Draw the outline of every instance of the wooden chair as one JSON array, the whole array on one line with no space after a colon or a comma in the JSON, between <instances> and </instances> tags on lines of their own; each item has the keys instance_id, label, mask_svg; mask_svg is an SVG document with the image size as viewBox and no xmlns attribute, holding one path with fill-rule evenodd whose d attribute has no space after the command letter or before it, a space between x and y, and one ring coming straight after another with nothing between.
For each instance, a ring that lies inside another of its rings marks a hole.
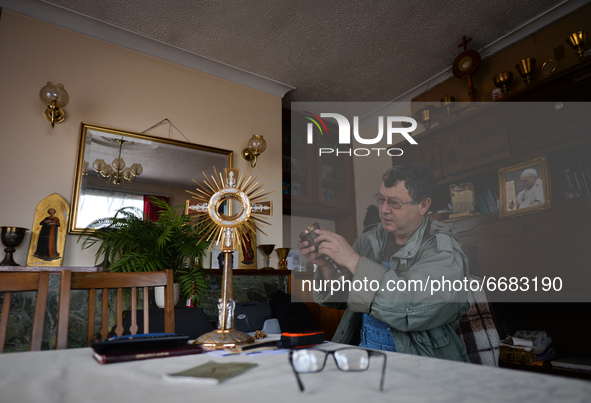
<instances>
[{"instance_id":1,"label":"wooden chair","mask_svg":"<svg viewBox=\"0 0 591 403\"><path fill-rule=\"evenodd\" d=\"M2 306L0 325L0 353L3 353L6 335L12 292L31 291L37 291L35 310L33 320L31 342L31 351L36 351L41 350L41 346L43 333L43 328L46 310L49 279L49 272L20 272L18 273L4 272L0 274L0 292L4 292L4 298Z\"/></svg>"},{"instance_id":2,"label":"wooden chair","mask_svg":"<svg viewBox=\"0 0 591 403\"><path fill-rule=\"evenodd\" d=\"M171 333L175 331L174 311L173 270L166 270L159 272L133 272L129 273L79 272L63 271L60 286L56 349L62 349L67 348L67 343L71 290L89 290L88 307L87 346L96 338L94 330L94 322L96 290L102 290L102 309L100 335L101 340L107 339L110 331L107 321L108 313L108 289L117 289L116 308L116 320L115 335L120 336L124 333L123 322L123 288L131 288L131 325L129 330L131 334L137 334L137 288L142 287L144 296L143 303L144 333L149 333L148 286L165 286L164 328L166 333Z\"/></svg>"}]
</instances>

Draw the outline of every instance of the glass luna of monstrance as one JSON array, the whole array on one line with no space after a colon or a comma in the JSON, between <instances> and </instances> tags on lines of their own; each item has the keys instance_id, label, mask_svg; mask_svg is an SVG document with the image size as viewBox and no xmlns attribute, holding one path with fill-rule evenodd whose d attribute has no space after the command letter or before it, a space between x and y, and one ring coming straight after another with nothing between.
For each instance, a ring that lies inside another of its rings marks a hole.
<instances>
[{"instance_id":1,"label":"glass luna of monstrance","mask_svg":"<svg viewBox=\"0 0 591 403\"><path fill-rule=\"evenodd\" d=\"M215 175L206 179L204 184L199 183L196 192L190 192L193 196L186 204L186 214L191 215L191 220L197 231L202 234L202 238L219 245L221 251L224 255L224 261L221 297L218 302L218 329L205 334L196 339L194 343L210 349L230 348L255 342L251 336L234 328L234 322L235 302L233 298L233 275L231 261L232 252L240 247L243 237L250 232L254 233L259 230L258 223L269 224L257 215L272 215L272 202L265 200L268 193L264 193L263 186L247 175L239 175L238 169L230 168L224 169L224 174L216 172L214 167Z\"/></svg>"}]
</instances>

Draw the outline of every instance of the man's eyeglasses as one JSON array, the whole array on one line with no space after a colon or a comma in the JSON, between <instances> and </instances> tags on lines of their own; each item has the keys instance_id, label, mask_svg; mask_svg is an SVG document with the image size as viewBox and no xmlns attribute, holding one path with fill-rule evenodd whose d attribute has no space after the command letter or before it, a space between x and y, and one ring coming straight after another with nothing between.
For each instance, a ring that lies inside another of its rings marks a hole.
<instances>
[{"instance_id":1,"label":"man's eyeglasses","mask_svg":"<svg viewBox=\"0 0 591 403\"><path fill-rule=\"evenodd\" d=\"M373 195L374 199L379 206L380 206L385 202L387 202L388 206L393 209L401 209L403 205L410 204L414 203L414 201L406 202L402 203L393 201L393 200L386 198L382 195L380 193Z\"/></svg>"},{"instance_id":2,"label":"man's eyeglasses","mask_svg":"<svg viewBox=\"0 0 591 403\"><path fill-rule=\"evenodd\" d=\"M290 350L289 359L299 385L300 391L304 392L304 387L299 374L320 372L324 369L328 356L332 355L336 363L338 369L345 372L357 372L366 371L369 367L370 357L375 356L383 357L383 362L380 385L380 391L383 391L384 378L386 367L386 354L382 352L378 351L355 347L345 347L330 351L314 348Z\"/></svg>"}]
</instances>

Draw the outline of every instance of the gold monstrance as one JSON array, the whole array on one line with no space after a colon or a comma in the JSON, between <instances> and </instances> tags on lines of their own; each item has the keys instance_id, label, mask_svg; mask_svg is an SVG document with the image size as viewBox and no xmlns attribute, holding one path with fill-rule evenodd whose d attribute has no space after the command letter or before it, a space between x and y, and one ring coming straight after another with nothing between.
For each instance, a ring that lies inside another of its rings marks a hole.
<instances>
[{"instance_id":1,"label":"gold monstrance","mask_svg":"<svg viewBox=\"0 0 591 403\"><path fill-rule=\"evenodd\" d=\"M237 331L234 327L234 316L235 302L233 298L232 260L232 252L240 247L243 237L251 231L255 234L260 223L269 224L256 215L272 215L272 201L264 201L269 193L263 193L263 185L256 182L257 176L254 180L246 175L239 175L239 170L232 168L224 169L225 176L213 169L215 173L210 179L206 178L204 184L195 181L198 185L197 192L188 192L193 195L192 200L186 200L186 214L193 216L191 221L203 234L201 239L214 240L224 255L224 262L221 298L218 303L218 329L200 336L194 343L204 347L216 349L227 348L254 342L254 338L243 332Z\"/></svg>"}]
</instances>

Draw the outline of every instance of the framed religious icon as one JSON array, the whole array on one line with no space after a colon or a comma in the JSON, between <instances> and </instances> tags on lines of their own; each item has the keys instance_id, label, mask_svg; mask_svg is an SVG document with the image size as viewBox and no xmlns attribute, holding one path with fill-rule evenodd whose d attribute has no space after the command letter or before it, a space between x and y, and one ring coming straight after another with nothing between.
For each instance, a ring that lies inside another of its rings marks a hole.
<instances>
[{"instance_id":1,"label":"framed religious icon","mask_svg":"<svg viewBox=\"0 0 591 403\"><path fill-rule=\"evenodd\" d=\"M499 217L518 215L546 210L551 208L551 199L550 182L547 163L545 156L541 156L534 159L515 165L499 169L498 173L500 189L499 188L500 202Z\"/></svg>"},{"instance_id":2,"label":"framed religious icon","mask_svg":"<svg viewBox=\"0 0 591 403\"><path fill-rule=\"evenodd\" d=\"M56 193L48 196L39 203L36 208L32 227L31 238L27 260L27 266L62 266L69 215L69 206L65 199Z\"/></svg>"},{"instance_id":3,"label":"framed religious icon","mask_svg":"<svg viewBox=\"0 0 591 403\"><path fill-rule=\"evenodd\" d=\"M246 231L240 236L242 237L239 249L239 256L238 269L257 269L257 240L256 233L252 231Z\"/></svg>"}]
</instances>

